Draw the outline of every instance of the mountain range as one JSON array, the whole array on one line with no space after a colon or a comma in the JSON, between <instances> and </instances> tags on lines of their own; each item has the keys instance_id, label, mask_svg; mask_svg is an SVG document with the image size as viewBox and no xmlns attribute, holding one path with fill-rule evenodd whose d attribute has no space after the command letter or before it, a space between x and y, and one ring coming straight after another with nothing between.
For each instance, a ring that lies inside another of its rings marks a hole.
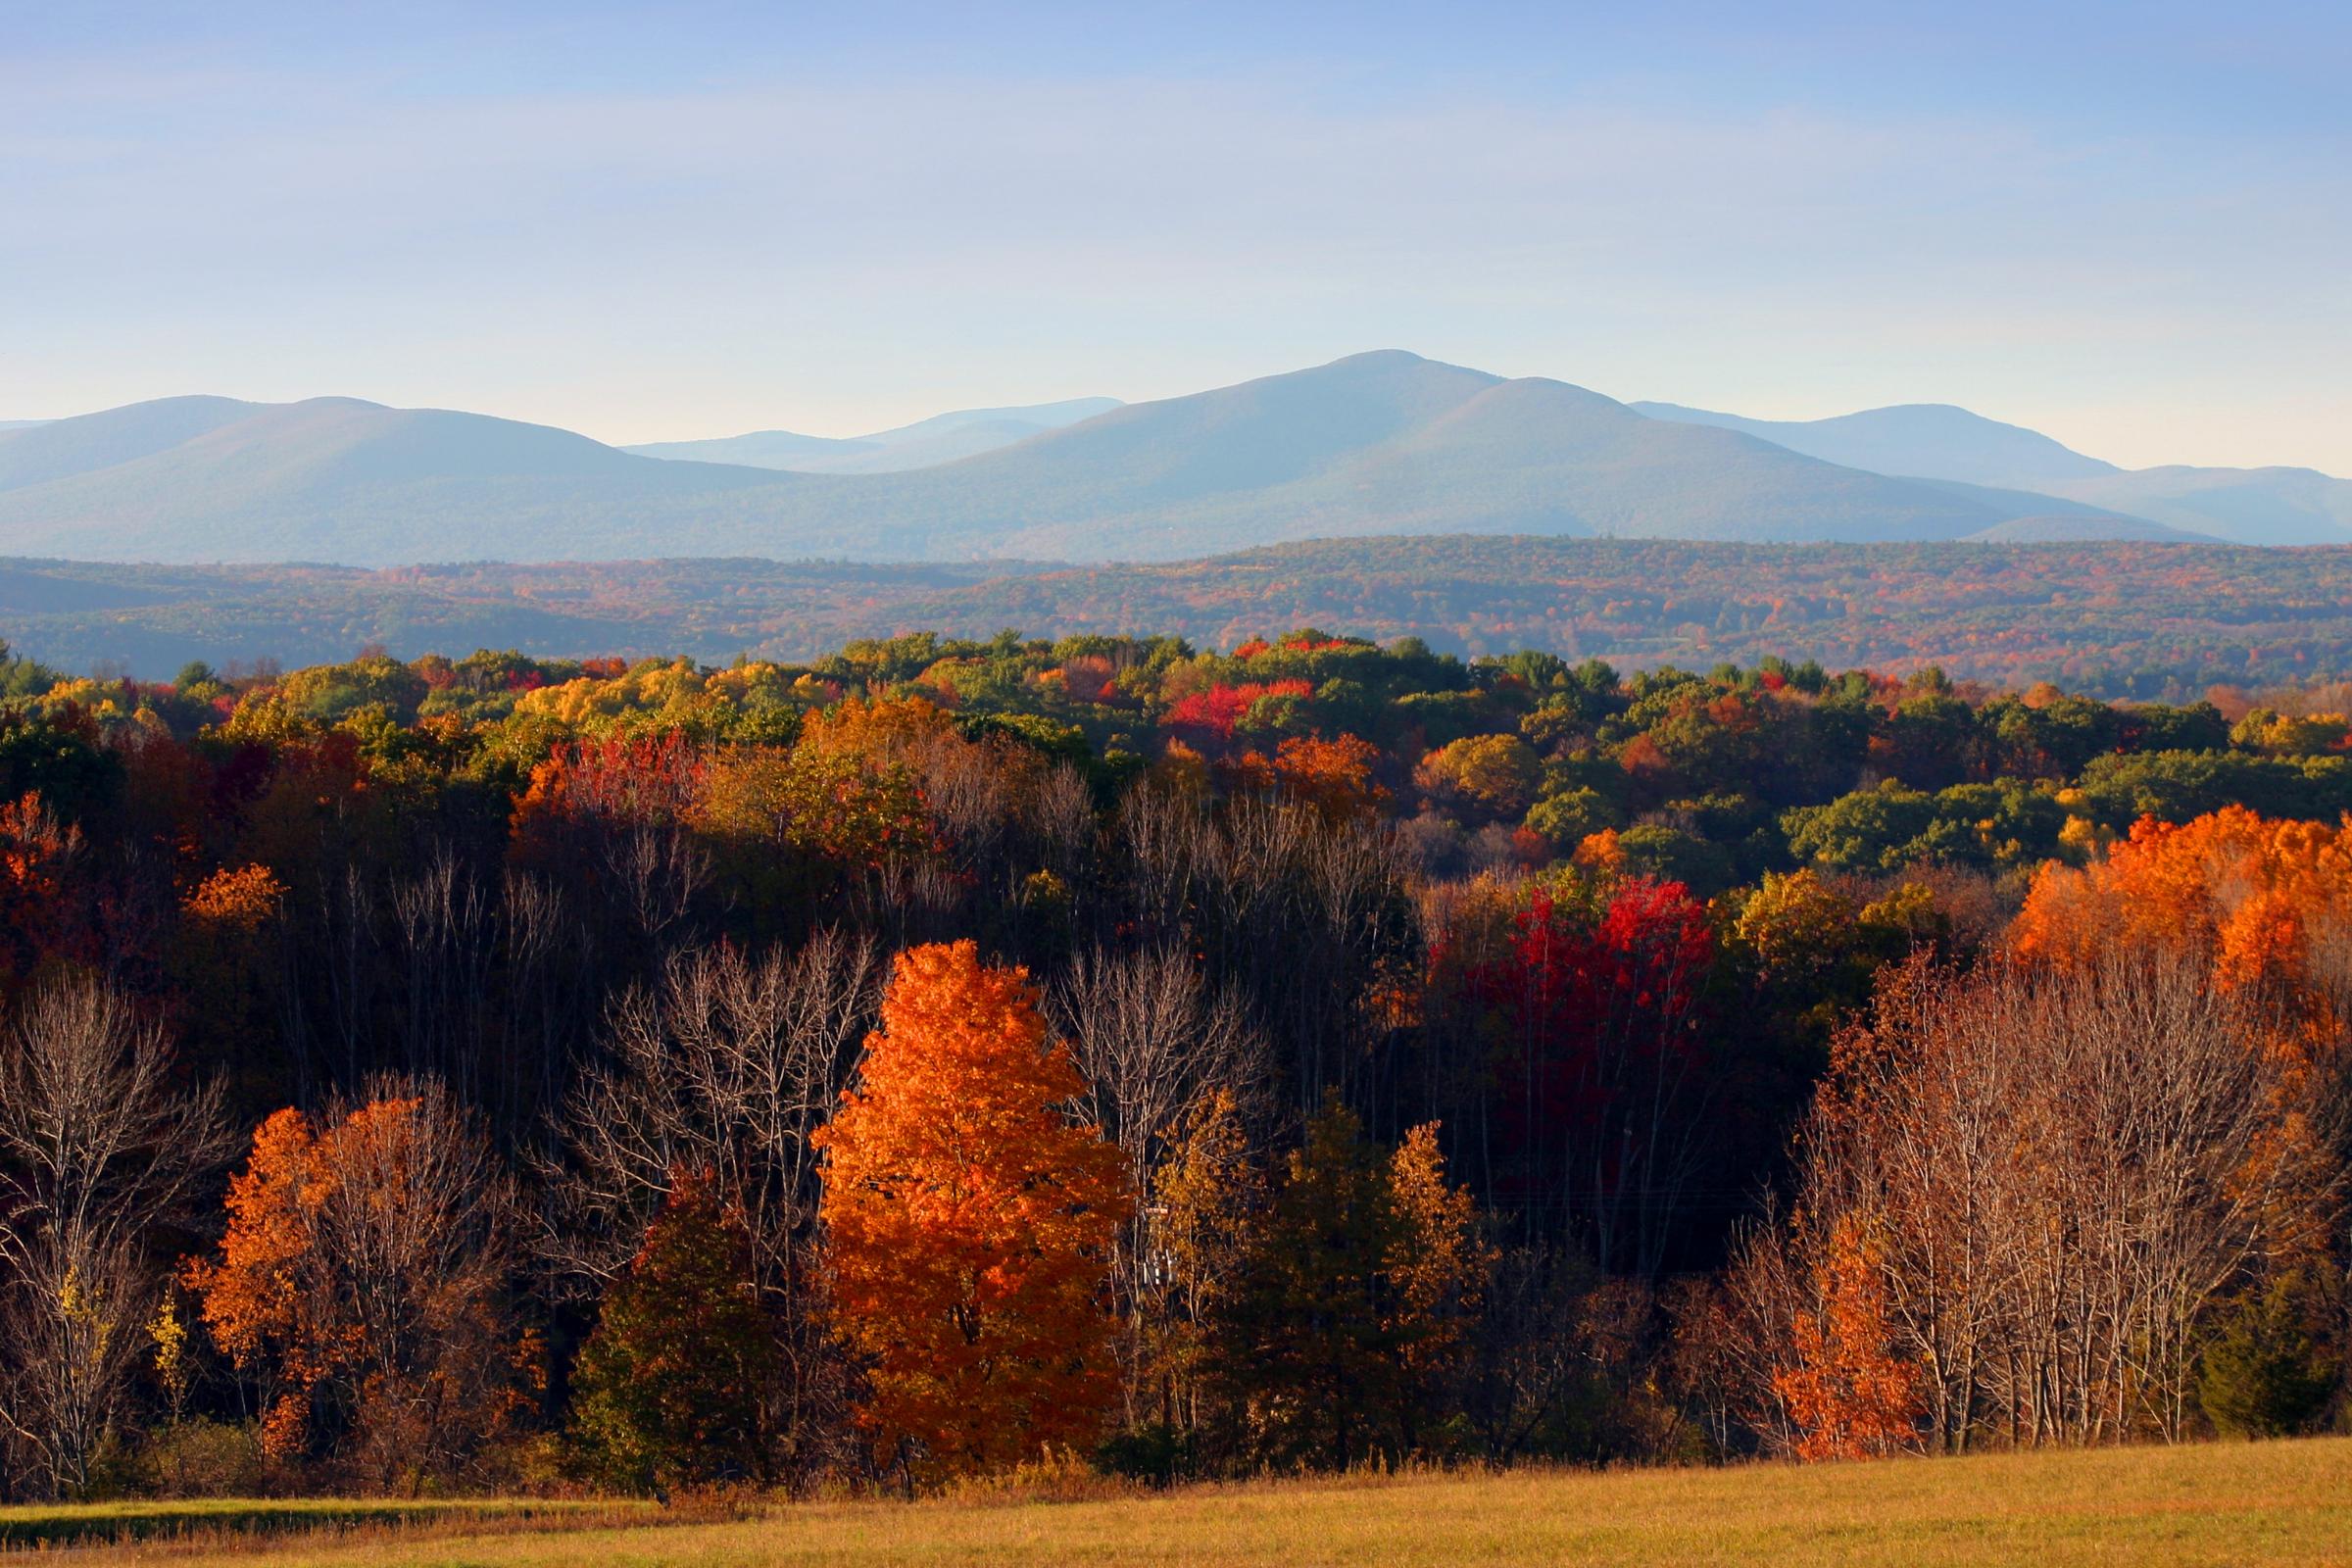
<instances>
[{"instance_id":1,"label":"mountain range","mask_svg":"<svg viewBox=\"0 0 2352 1568\"><path fill-rule=\"evenodd\" d=\"M2304 469L2119 469L2033 432L1940 405L1908 406L1809 422L1767 422L1661 404L1628 405L1559 380L1501 377L1386 350L1185 397L1123 406L1105 399L956 414L840 441L780 431L623 450L550 427L451 411L396 409L341 397L273 405L208 397L174 398L0 431L0 553L86 560L313 562L365 565L477 560L608 560L699 556L825 557L871 561L1168 560L1316 537L1448 533L1643 537L1762 542L2227 538L2247 543L2352 542L2352 483Z\"/></svg>"}]
</instances>

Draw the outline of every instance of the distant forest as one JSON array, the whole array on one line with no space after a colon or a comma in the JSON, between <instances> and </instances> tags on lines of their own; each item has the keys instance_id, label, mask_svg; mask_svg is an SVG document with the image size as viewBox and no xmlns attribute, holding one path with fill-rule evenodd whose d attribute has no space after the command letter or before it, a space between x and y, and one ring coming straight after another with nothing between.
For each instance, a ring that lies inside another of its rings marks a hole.
<instances>
[{"instance_id":1,"label":"distant forest","mask_svg":"<svg viewBox=\"0 0 2352 1568\"><path fill-rule=\"evenodd\" d=\"M0 628L21 650L65 669L161 678L193 658L218 665L336 661L372 644L404 659L450 647L513 648L537 659L681 654L704 661L808 661L847 642L927 629L949 637L1166 634L1220 647L1304 623L1380 641L1414 636L1438 652L1476 657L1529 648L1638 668L1750 663L1768 655L1902 674L1934 663L1953 676L2019 691L2040 679L2110 700L2187 701L2213 685L2336 678L2352 672L2352 548L2261 549L2162 543L1785 545L1448 536L1317 541L1182 564L1071 567L1033 564L892 565L715 559L595 564L421 565L375 570L307 565L191 567L0 561Z\"/></svg>"}]
</instances>

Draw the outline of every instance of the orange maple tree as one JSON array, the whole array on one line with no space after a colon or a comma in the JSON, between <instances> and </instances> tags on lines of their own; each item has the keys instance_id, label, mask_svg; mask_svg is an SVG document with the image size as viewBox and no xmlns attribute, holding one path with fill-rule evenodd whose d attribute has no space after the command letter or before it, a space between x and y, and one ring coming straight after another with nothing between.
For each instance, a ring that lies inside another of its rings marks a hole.
<instances>
[{"instance_id":1,"label":"orange maple tree","mask_svg":"<svg viewBox=\"0 0 2352 1568\"><path fill-rule=\"evenodd\" d=\"M984 965L972 941L917 947L899 956L860 1077L817 1140L825 1160L822 1206L835 1311L844 1338L868 1367L871 1391L858 1418L881 1453L955 1473L982 1470L1095 1436L1116 1390L1107 1366L1106 1281L1112 1239L1131 1209L1120 1152L1093 1127L1074 1124L1063 1110L1084 1088L1065 1045L1050 1039L1025 969Z\"/></svg>"},{"instance_id":2,"label":"orange maple tree","mask_svg":"<svg viewBox=\"0 0 2352 1568\"><path fill-rule=\"evenodd\" d=\"M1388 794L1373 779L1373 771L1382 754L1368 740L1344 732L1335 737L1294 736L1285 738L1278 747L1272 766L1288 793L1311 805L1332 821L1375 812Z\"/></svg>"},{"instance_id":3,"label":"orange maple tree","mask_svg":"<svg viewBox=\"0 0 2352 1568\"><path fill-rule=\"evenodd\" d=\"M2308 821L2271 820L2234 805L2180 825L2143 818L2099 860L2077 871L2055 862L2043 865L2011 931L2022 954L2065 966L2079 966L2113 947L2210 954L2217 982L2228 986L2274 980L2297 986L2308 978L2314 939L2339 931L2352 906L2352 819L2339 826Z\"/></svg>"},{"instance_id":4,"label":"orange maple tree","mask_svg":"<svg viewBox=\"0 0 2352 1568\"><path fill-rule=\"evenodd\" d=\"M1851 1217L1837 1222L1814 1271L1815 1307L1798 1314L1793 1325L1795 1364L1775 1375L1773 1384L1800 1434L1795 1449L1799 1457L1810 1460L1860 1458L1891 1452L1915 1440L1920 1410L1920 1368L1890 1348L1881 1249Z\"/></svg>"},{"instance_id":5,"label":"orange maple tree","mask_svg":"<svg viewBox=\"0 0 2352 1568\"><path fill-rule=\"evenodd\" d=\"M2285 1003L2264 1045L2288 1070L2278 1095L2275 1126L2237 1176L2248 1191L2284 1179L2313 1215L2325 1209L2313 1200L2332 1181L2324 1115L2316 1107L2343 1063L2352 995L2344 956L2352 942L2352 816L2338 824L2272 819L2235 805L2179 825L2143 818L2101 858L2079 870L2052 863L2042 867L2010 930L2020 955L2063 968L2082 968L2118 953L2180 955L2208 970L2214 987L2227 992L2259 988ZM2320 1228L2306 1224L2292 1245L2306 1249L2321 1246Z\"/></svg>"},{"instance_id":6,"label":"orange maple tree","mask_svg":"<svg viewBox=\"0 0 2352 1568\"><path fill-rule=\"evenodd\" d=\"M274 1460L297 1458L320 1438L314 1417L328 1412L353 1441L357 1456L386 1484L454 1466L471 1443L501 1428L517 1412L518 1381L527 1381L535 1348L509 1340L501 1300L511 1252L508 1185L476 1121L439 1088L331 1111L318 1122L293 1107L275 1112L257 1129L249 1161L229 1183L227 1226L217 1258L195 1260L185 1273L216 1345L263 1393L262 1447Z\"/></svg>"}]
</instances>

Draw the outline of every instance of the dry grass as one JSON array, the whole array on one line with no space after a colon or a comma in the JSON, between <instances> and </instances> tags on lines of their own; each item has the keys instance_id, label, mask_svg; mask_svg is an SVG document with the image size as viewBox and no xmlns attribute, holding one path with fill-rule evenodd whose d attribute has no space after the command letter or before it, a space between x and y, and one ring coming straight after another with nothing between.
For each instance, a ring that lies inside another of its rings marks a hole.
<instances>
[{"instance_id":1,"label":"dry grass","mask_svg":"<svg viewBox=\"0 0 2352 1568\"><path fill-rule=\"evenodd\" d=\"M1123 1565L1571 1564L1971 1565L2208 1564L2352 1564L2352 1439L2015 1455L1839 1466L1449 1476L1201 1488L1159 1496L1055 1503L846 1502L779 1506L743 1521L590 1528L507 1535L446 1528L210 1551L171 1548L185 1563L514 1565L520 1568L586 1563L608 1568L923 1564Z\"/></svg>"},{"instance_id":2,"label":"dry grass","mask_svg":"<svg viewBox=\"0 0 2352 1568\"><path fill-rule=\"evenodd\" d=\"M0 1506L0 1551L138 1544L150 1552L169 1547L179 1553L202 1549L228 1550L249 1545L253 1537L284 1538L314 1544L339 1538L432 1532L451 1534L585 1529L594 1526L624 1526L662 1518L651 1504L616 1501L580 1502L516 1498L401 1500L374 1498L211 1498Z\"/></svg>"}]
</instances>

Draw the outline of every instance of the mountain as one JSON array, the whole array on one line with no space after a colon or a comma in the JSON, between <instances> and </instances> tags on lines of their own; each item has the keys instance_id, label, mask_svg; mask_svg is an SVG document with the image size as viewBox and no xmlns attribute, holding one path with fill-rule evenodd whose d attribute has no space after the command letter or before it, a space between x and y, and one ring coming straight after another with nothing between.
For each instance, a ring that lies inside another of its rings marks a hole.
<instances>
[{"instance_id":1,"label":"mountain","mask_svg":"<svg viewBox=\"0 0 2352 1568\"><path fill-rule=\"evenodd\" d=\"M887 473L809 473L643 456L552 428L448 411L399 410L341 398L272 406L195 398L133 406L0 436L0 551L85 559L312 561L372 565L440 561L737 555L852 557L868 561L1173 559L1311 537L1450 532L1741 540L1915 541L1963 538L2021 516L2114 516L2093 503L1886 475L1824 462L1732 428L1653 418L1592 391L1544 378L1515 380L1387 350L1181 398L1119 407L953 463ZM980 416L957 425L881 433L915 445L994 423Z\"/></svg>"},{"instance_id":2,"label":"mountain","mask_svg":"<svg viewBox=\"0 0 2352 1568\"><path fill-rule=\"evenodd\" d=\"M516 543L544 549L568 539L588 553L618 553L690 515L696 500L741 487L774 488L791 477L760 469L660 461L628 455L570 432L460 412L393 409L353 399L323 398L278 406L183 397L63 419L0 436L0 537L76 559L415 561L494 554Z\"/></svg>"},{"instance_id":3,"label":"mountain","mask_svg":"<svg viewBox=\"0 0 2352 1568\"><path fill-rule=\"evenodd\" d=\"M1881 472L2037 492L2105 514L2138 518L2174 531L2170 534L2074 531L2064 537L2193 537L2266 546L2352 542L2352 482L2303 467L2215 468L2176 466L2130 471L2073 451L2045 435L1944 405L1898 406L1812 421L1770 421L1660 403L1638 403L1631 406L1656 418L1740 430L1816 458Z\"/></svg>"},{"instance_id":4,"label":"mountain","mask_svg":"<svg viewBox=\"0 0 2352 1568\"><path fill-rule=\"evenodd\" d=\"M878 476L809 476L793 496L730 495L709 526L745 550L832 552L851 542L865 559L1163 559L1309 537L1448 531L1651 535L1692 538L1925 539L1960 537L2018 514L2021 510L1821 463L1741 434L1649 419L1601 395L1549 379L1511 380L1389 350L1186 397L1129 406L1002 450L930 469ZM2025 511L2049 512L2053 504L2037 497ZM731 514L757 505L760 522Z\"/></svg>"},{"instance_id":5,"label":"mountain","mask_svg":"<svg viewBox=\"0 0 2352 1568\"><path fill-rule=\"evenodd\" d=\"M26 428L46 422L42 420L0 420L0 432Z\"/></svg>"},{"instance_id":6,"label":"mountain","mask_svg":"<svg viewBox=\"0 0 2352 1568\"><path fill-rule=\"evenodd\" d=\"M831 438L806 435L784 430L767 430L721 438L633 445L619 449L634 455L664 460L709 462L789 470L812 464L818 466L847 457L877 452L882 449L866 438Z\"/></svg>"},{"instance_id":7,"label":"mountain","mask_svg":"<svg viewBox=\"0 0 2352 1568\"><path fill-rule=\"evenodd\" d=\"M2267 545L2291 545L2352 542L2352 481L2301 467L2225 468L2173 466L2068 481L2052 489L2087 504L2124 511L2173 526L2239 543Z\"/></svg>"},{"instance_id":8,"label":"mountain","mask_svg":"<svg viewBox=\"0 0 2352 1568\"><path fill-rule=\"evenodd\" d=\"M2114 466L2076 452L2040 432L1986 418L1955 406L1932 404L1893 406L1809 421L1766 420L1665 403L1638 402L1629 406L1651 417L1738 430L1811 457L1884 474L1943 479L2009 488L2040 489L2055 481L2090 478L2119 472Z\"/></svg>"},{"instance_id":9,"label":"mountain","mask_svg":"<svg viewBox=\"0 0 2352 1568\"><path fill-rule=\"evenodd\" d=\"M952 412L891 429L852 438L813 437L786 431L766 431L726 438L634 445L621 449L641 456L741 465L807 472L886 472L927 467L1004 447L1122 407L1118 399L1096 397L1030 406Z\"/></svg>"},{"instance_id":10,"label":"mountain","mask_svg":"<svg viewBox=\"0 0 2352 1568\"><path fill-rule=\"evenodd\" d=\"M131 405L97 415L30 424L0 435L0 491L7 491L127 464L180 445L216 429L261 413L266 406L218 397L183 396Z\"/></svg>"}]
</instances>

